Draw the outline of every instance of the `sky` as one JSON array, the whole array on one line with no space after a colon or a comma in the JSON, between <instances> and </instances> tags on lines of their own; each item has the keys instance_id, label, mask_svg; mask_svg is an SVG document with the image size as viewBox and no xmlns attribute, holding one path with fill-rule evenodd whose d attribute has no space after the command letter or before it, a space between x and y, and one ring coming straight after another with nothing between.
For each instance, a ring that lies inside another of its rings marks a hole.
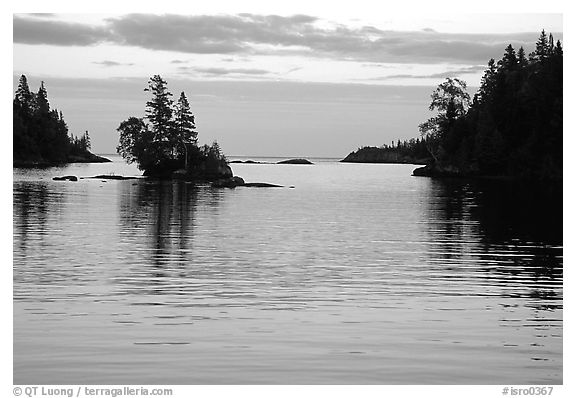
<instances>
[{"instance_id":1,"label":"sky","mask_svg":"<svg viewBox=\"0 0 576 398\"><path fill-rule=\"evenodd\" d=\"M116 129L121 122L131 116L143 117L148 94L144 91L149 77L159 73L168 83L168 89L177 97L184 90L196 117L200 144L217 140L228 156L342 157L361 146L377 146L395 141L418 137L418 125L432 115L428 108L430 93L447 77L459 77L468 83L470 94L474 93L490 58L500 59L508 43L531 52L542 28L563 41L563 14L554 9L532 11L526 6L521 14L507 10L493 14L479 13L480 7L469 9L426 9L425 3L407 2L407 7L391 8L372 2L359 1L343 5L313 2L230 2L210 1L188 10L169 7L134 9L125 6L105 13L73 7L42 13L20 10L13 12L13 92L20 74L26 74L32 90L36 91L41 81L45 82L51 106L61 111L73 134L90 133L93 152L114 153L119 138Z\"/></svg>"}]
</instances>

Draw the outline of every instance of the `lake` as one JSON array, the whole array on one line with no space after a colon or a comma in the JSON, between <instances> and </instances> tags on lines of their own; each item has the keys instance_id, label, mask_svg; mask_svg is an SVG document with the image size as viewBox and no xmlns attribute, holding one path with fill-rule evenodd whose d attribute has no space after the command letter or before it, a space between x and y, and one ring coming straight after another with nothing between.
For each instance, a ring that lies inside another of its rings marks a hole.
<instances>
[{"instance_id":1,"label":"lake","mask_svg":"<svg viewBox=\"0 0 576 398\"><path fill-rule=\"evenodd\" d=\"M93 176L99 174L140 175L137 169L114 156L109 164L74 164L59 168L13 170L13 236L14 384L562 384L563 361L563 252L561 191L507 181L440 180L411 176L412 165L344 164L328 159L313 159L315 165L231 164L235 174L250 182L267 182L287 187L219 189L182 182L82 179L77 182L51 181L55 175Z\"/></svg>"}]
</instances>

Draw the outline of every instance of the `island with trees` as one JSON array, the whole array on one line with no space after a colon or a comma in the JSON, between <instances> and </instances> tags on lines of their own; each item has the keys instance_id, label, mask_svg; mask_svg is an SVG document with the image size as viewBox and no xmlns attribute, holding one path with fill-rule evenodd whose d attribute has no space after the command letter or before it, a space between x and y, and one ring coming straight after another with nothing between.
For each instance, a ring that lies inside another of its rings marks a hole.
<instances>
[{"instance_id":1,"label":"island with trees","mask_svg":"<svg viewBox=\"0 0 576 398\"><path fill-rule=\"evenodd\" d=\"M76 162L93 163L110 162L110 160L96 155L90 152L91 145L89 133L86 131L78 137L70 134L62 113L55 109L50 109L47 92L43 81L36 93L31 92L25 75L21 75L16 93L13 102L13 167L44 167Z\"/></svg>"},{"instance_id":2,"label":"island with trees","mask_svg":"<svg viewBox=\"0 0 576 398\"><path fill-rule=\"evenodd\" d=\"M365 146L347 155L341 162L358 163L386 163L409 164L426 164L431 160L431 156L427 148L427 145L424 139L413 138L408 140L393 142L389 145L385 144L380 147Z\"/></svg>"},{"instance_id":3,"label":"island with trees","mask_svg":"<svg viewBox=\"0 0 576 398\"><path fill-rule=\"evenodd\" d=\"M119 133L119 143L116 150L128 163L136 163L137 167L144 172L145 176L156 178L167 179L177 178L198 181L213 181L230 179L230 185L241 185L239 179L232 180L233 174L226 158L216 140L210 145L198 146L195 118L190 109L189 101L183 91L175 102L171 99L172 93L168 90L166 81L159 75L155 75L149 79L145 92L150 92L151 98L146 104L144 117L130 117L122 122L117 129Z\"/></svg>"},{"instance_id":4,"label":"island with trees","mask_svg":"<svg viewBox=\"0 0 576 398\"><path fill-rule=\"evenodd\" d=\"M563 153L563 51L561 42L542 31L533 52L527 55L521 46L517 51L508 44L500 61L490 60L481 81L478 92L471 98L466 91L466 82L456 78L448 78L433 91L429 109L439 113L419 125L421 139L413 141L412 149L418 148L418 157L422 155L421 146L425 146L428 153L426 166L414 170L414 176L459 177L499 177L554 181L562 181ZM362 148L347 157L348 161L358 161L367 162L397 160L401 163L410 162L414 152L406 152L406 145L399 144L395 146L376 148Z\"/></svg>"}]
</instances>

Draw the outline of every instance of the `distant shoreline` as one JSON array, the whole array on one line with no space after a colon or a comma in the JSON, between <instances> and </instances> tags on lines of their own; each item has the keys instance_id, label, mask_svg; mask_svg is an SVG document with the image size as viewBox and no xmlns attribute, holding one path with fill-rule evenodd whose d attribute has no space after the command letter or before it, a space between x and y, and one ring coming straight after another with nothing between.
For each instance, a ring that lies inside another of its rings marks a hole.
<instances>
[{"instance_id":1,"label":"distant shoreline","mask_svg":"<svg viewBox=\"0 0 576 398\"><path fill-rule=\"evenodd\" d=\"M90 152L85 153L87 154L79 155L70 155L66 161L58 162L53 162L42 160L13 160L13 168L33 168L54 167L74 163L107 163L113 161L102 156L96 155Z\"/></svg>"}]
</instances>

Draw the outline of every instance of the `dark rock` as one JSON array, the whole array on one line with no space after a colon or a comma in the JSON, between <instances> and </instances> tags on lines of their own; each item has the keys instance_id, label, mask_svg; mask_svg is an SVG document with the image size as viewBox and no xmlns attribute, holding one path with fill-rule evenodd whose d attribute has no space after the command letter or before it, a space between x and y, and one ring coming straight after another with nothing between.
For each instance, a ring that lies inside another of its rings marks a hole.
<instances>
[{"instance_id":1,"label":"dark rock","mask_svg":"<svg viewBox=\"0 0 576 398\"><path fill-rule=\"evenodd\" d=\"M299 158L297 159L293 159L285 160L277 162L277 164L297 164L312 165L313 163L306 159L303 159Z\"/></svg>"},{"instance_id":2,"label":"dark rock","mask_svg":"<svg viewBox=\"0 0 576 398\"><path fill-rule=\"evenodd\" d=\"M82 178L90 179L94 179L113 180L127 180L138 179L141 177L134 177L115 175L96 175L98 176L88 177L84 177Z\"/></svg>"},{"instance_id":3,"label":"dark rock","mask_svg":"<svg viewBox=\"0 0 576 398\"><path fill-rule=\"evenodd\" d=\"M412 174L413 176L417 176L428 177L432 176L431 168L428 164L427 166L420 167L415 169Z\"/></svg>"},{"instance_id":4,"label":"dark rock","mask_svg":"<svg viewBox=\"0 0 576 398\"><path fill-rule=\"evenodd\" d=\"M88 151L85 151L87 152L83 154L69 155L67 161L69 163L104 163L111 162L111 160L94 154Z\"/></svg>"},{"instance_id":5,"label":"dark rock","mask_svg":"<svg viewBox=\"0 0 576 398\"><path fill-rule=\"evenodd\" d=\"M434 163L415 169L412 174L413 176L434 177L478 177L478 173L474 168L470 167L468 169L464 170L452 165L439 165Z\"/></svg>"},{"instance_id":6,"label":"dark rock","mask_svg":"<svg viewBox=\"0 0 576 398\"><path fill-rule=\"evenodd\" d=\"M59 176L53 177L53 180L58 181L78 181L78 177L76 176L71 175L69 176L65 176L57 177Z\"/></svg>"},{"instance_id":7,"label":"dark rock","mask_svg":"<svg viewBox=\"0 0 576 398\"><path fill-rule=\"evenodd\" d=\"M217 180L212 183L212 187L219 188L234 188L238 186L242 186L246 184L245 183L244 181L241 177L235 176L231 177Z\"/></svg>"},{"instance_id":8,"label":"dark rock","mask_svg":"<svg viewBox=\"0 0 576 398\"><path fill-rule=\"evenodd\" d=\"M244 160L246 161L240 160L234 160L229 162L230 163L248 164L264 164L267 162L262 162L251 160Z\"/></svg>"},{"instance_id":9,"label":"dark rock","mask_svg":"<svg viewBox=\"0 0 576 398\"><path fill-rule=\"evenodd\" d=\"M272 188L277 187L281 188L284 186L274 184L266 183L246 183L242 186L248 187L265 188Z\"/></svg>"},{"instance_id":10,"label":"dark rock","mask_svg":"<svg viewBox=\"0 0 576 398\"><path fill-rule=\"evenodd\" d=\"M235 176L230 178L222 179L218 180L212 183L212 187L219 188L234 188L239 186L261 188L274 188L276 187L281 188L284 186L274 184L266 183L246 183L241 177Z\"/></svg>"}]
</instances>

